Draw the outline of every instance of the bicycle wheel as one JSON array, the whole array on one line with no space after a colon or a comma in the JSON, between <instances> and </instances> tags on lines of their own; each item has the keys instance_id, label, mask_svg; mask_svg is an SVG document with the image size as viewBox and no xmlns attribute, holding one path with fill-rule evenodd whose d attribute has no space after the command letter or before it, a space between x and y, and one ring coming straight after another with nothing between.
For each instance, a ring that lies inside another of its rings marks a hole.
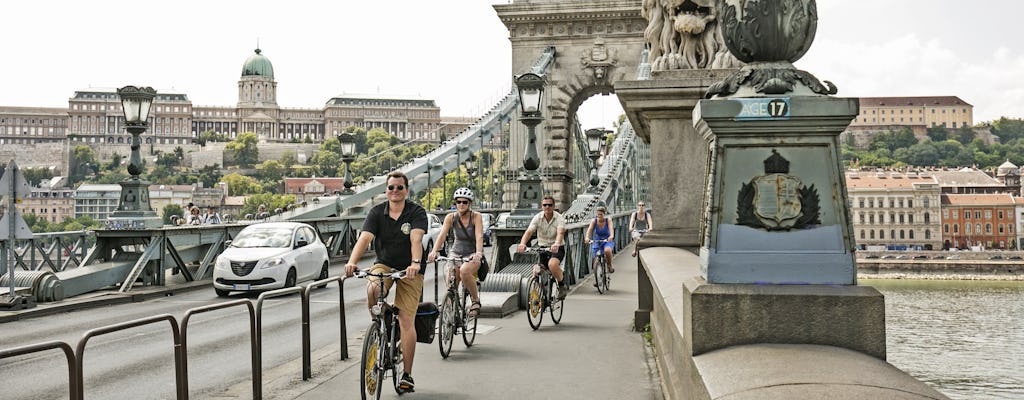
<instances>
[{"instance_id":1,"label":"bicycle wheel","mask_svg":"<svg viewBox=\"0 0 1024 400\"><path fill-rule=\"evenodd\" d=\"M549 308L552 320L556 325L560 323L562 316L564 304L564 299L559 299L557 292L556 294L557 286L553 278L549 283L548 292L550 295L550 303Z\"/></svg>"},{"instance_id":2,"label":"bicycle wheel","mask_svg":"<svg viewBox=\"0 0 1024 400\"><path fill-rule=\"evenodd\" d=\"M403 356L401 348L399 322L396 314L393 318L393 325L392 334L390 342L390 355L392 371L392 378L394 389L399 395L403 394L399 387L400 378L404 370ZM395 311L397 314L397 309Z\"/></svg>"},{"instance_id":3,"label":"bicycle wheel","mask_svg":"<svg viewBox=\"0 0 1024 400\"><path fill-rule=\"evenodd\" d=\"M537 330L540 326L543 318L544 304L544 294L538 277L533 277L530 282L528 288L527 315L529 324L533 330Z\"/></svg>"},{"instance_id":4,"label":"bicycle wheel","mask_svg":"<svg viewBox=\"0 0 1024 400\"><path fill-rule=\"evenodd\" d=\"M375 324L369 327L364 338L362 354L360 366L361 366L360 383L361 387L362 399L365 400L371 398L380 399L381 392L380 385L384 378L384 369L380 364L380 358L383 342L379 325Z\"/></svg>"},{"instance_id":5,"label":"bicycle wheel","mask_svg":"<svg viewBox=\"0 0 1024 400\"><path fill-rule=\"evenodd\" d=\"M463 340L466 347L471 347L475 339L477 324L477 316L470 316L469 310L472 305L472 299L468 291L464 287L460 290L463 292L462 299L462 312L460 313L463 318L462 331Z\"/></svg>"},{"instance_id":6,"label":"bicycle wheel","mask_svg":"<svg viewBox=\"0 0 1024 400\"><path fill-rule=\"evenodd\" d=\"M450 290L445 296L441 304L440 313L438 320L438 340L440 353L443 358L447 358L449 356L456 327L456 321L455 298Z\"/></svg>"},{"instance_id":7,"label":"bicycle wheel","mask_svg":"<svg viewBox=\"0 0 1024 400\"><path fill-rule=\"evenodd\" d=\"M603 255L596 255L593 260L593 268L595 281L595 285L599 293L603 294L605 292L606 288L604 284L605 280L606 272L604 266L604 260Z\"/></svg>"}]
</instances>

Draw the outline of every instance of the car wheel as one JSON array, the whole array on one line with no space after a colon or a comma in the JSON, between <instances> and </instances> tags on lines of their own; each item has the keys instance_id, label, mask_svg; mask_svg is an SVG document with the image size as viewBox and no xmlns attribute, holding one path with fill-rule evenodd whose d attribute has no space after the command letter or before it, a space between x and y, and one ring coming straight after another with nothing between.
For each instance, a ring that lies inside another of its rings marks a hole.
<instances>
[{"instance_id":1,"label":"car wheel","mask_svg":"<svg viewBox=\"0 0 1024 400\"><path fill-rule=\"evenodd\" d=\"M231 291L219 289L215 288L215 292L218 297L227 297Z\"/></svg>"},{"instance_id":2,"label":"car wheel","mask_svg":"<svg viewBox=\"0 0 1024 400\"><path fill-rule=\"evenodd\" d=\"M322 280L327 278L329 274L328 267L328 262L324 262L324 263L321 270L317 280Z\"/></svg>"},{"instance_id":3,"label":"car wheel","mask_svg":"<svg viewBox=\"0 0 1024 400\"><path fill-rule=\"evenodd\" d=\"M284 287L287 288L296 286L296 272L294 268L290 268L286 277Z\"/></svg>"}]
</instances>

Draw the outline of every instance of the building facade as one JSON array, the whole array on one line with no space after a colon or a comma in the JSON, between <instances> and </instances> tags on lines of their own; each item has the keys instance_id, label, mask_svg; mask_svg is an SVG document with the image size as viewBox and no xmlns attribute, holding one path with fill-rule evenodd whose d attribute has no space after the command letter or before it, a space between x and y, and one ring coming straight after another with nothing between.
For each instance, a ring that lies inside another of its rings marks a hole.
<instances>
[{"instance_id":1,"label":"building facade","mask_svg":"<svg viewBox=\"0 0 1024 400\"><path fill-rule=\"evenodd\" d=\"M927 97L860 97L860 113L850 124L851 129L866 127L897 126L910 126L960 128L968 128L973 126L973 106L956 96L931 96Z\"/></svg>"},{"instance_id":2,"label":"building facade","mask_svg":"<svg viewBox=\"0 0 1024 400\"><path fill-rule=\"evenodd\" d=\"M74 217L88 216L97 221L104 221L108 218L110 214L117 210L120 198L121 190L121 186L114 184L84 184L75 189L74 202Z\"/></svg>"},{"instance_id":3,"label":"building facade","mask_svg":"<svg viewBox=\"0 0 1024 400\"><path fill-rule=\"evenodd\" d=\"M294 194L298 202L309 201L316 197L333 194L344 190L344 178L336 177L319 177L317 178L285 178L285 183L284 194Z\"/></svg>"},{"instance_id":4,"label":"building facade","mask_svg":"<svg viewBox=\"0 0 1024 400\"><path fill-rule=\"evenodd\" d=\"M238 84L237 103L232 106L195 106L185 93L159 90L149 117L150 128L142 135L143 145L188 145L202 133L208 131L234 138L238 133L255 132L263 143L304 142L319 143L350 126L358 126L366 129L381 128L405 141L438 143L442 126L439 107L430 99L401 96L343 94L331 98L320 108L282 108L277 101L277 85L272 64L259 48L244 61ZM0 144L28 144L65 141L94 144L128 144L131 136L125 130L120 100L114 88L90 88L76 91L69 101L68 108L14 107L0 107Z\"/></svg>"},{"instance_id":5,"label":"building facade","mask_svg":"<svg viewBox=\"0 0 1024 400\"><path fill-rule=\"evenodd\" d=\"M1016 248L1017 236L1016 217L1017 212L1015 198L1009 194L1002 193L998 194L942 194L942 222L943 248L970 249L1009 249Z\"/></svg>"},{"instance_id":6,"label":"building facade","mask_svg":"<svg viewBox=\"0 0 1024 400\"><path fill-rule=\"evenodd\" d=\"M50 188L32 188L30 195L17 204L17 207L22 214L32 214L39 218L47 221L51 223L57 223L69 218L75 218L75 190L63 188L56 189Z\"/></svg>"},{"instance_id":7,"label":"building facade","mask_svg":"<svg viewBox=\"0 0 1024 400\"><path fill-rule=\"evenodd\" d=\"M902 250L911 249L928 250L940 248L942 242L940 212L940 187L935 177L926 172L906 172L888 171L884 172L850 171L845 174L849 200L849 207L852 219L856 243L863 249L872 250Z\"/></svg>"}]
</instances>

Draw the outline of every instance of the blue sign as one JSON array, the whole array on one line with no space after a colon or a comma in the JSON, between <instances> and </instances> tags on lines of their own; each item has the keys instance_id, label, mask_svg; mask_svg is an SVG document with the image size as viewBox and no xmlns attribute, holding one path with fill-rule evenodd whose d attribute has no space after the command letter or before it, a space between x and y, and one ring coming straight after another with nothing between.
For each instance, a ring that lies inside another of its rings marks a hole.
<instances>
[{"instance_id":1,"label":"blue sign","mask_svg":"<svg viewBox=\"0 0 1024 400\"><path fill-rule=\"evenodd\" d=\"M742 107L739 113L734 119L738 121L743 120L764 120L787 119L790 117L791 106L789 98L742 98L733 100L739 102Z\"/></svg>"}]
</instances>

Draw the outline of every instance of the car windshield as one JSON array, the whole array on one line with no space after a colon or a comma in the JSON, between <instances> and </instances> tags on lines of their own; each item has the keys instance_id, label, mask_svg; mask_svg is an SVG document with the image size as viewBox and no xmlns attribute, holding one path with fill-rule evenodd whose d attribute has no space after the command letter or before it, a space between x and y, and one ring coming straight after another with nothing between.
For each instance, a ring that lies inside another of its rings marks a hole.
<instances>
[{"instance_id":1,"label":"car windshield","mask_svg":"<svg viewBox=\"0 0 1024 400\"><path fill-rule=\"evenodd\" d=\"M250 228L242 231L236 236L232 242L233 247L247 248L266 247L288 247L291 242L292 230L287 228Z\"/></svg>"}]
</instances>

